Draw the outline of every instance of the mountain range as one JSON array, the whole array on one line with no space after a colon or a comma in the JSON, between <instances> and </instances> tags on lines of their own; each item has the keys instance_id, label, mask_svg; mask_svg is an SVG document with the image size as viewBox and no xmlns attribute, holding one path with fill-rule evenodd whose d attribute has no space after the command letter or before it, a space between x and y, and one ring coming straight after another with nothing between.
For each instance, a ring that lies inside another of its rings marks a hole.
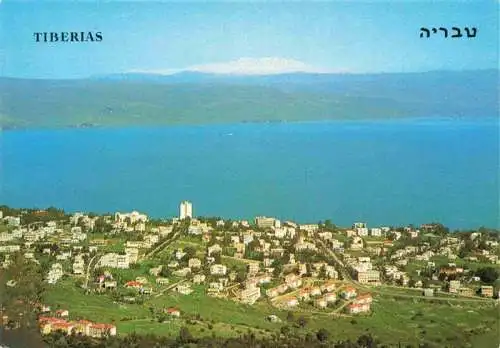
<instances>
[{"instance_id":1,"label":"mountain range","mask_svg":"<svg viewBox=\"0 0 500 348\"><path fill-rule=\"evenodd\" d=\"M436 71L421 73L343 74L294 73L267 75L231 75L184 72L168 75L133 73L103 75L82 79L55 80L0 77L0 124L3 129L88 126L114 126L267 122L308 121L342 119L374 119L416 117L449 117L464 118L498 117L499 106L498 95L499 70L478 70L474 71Z\"/></svg>"}]
</instances>

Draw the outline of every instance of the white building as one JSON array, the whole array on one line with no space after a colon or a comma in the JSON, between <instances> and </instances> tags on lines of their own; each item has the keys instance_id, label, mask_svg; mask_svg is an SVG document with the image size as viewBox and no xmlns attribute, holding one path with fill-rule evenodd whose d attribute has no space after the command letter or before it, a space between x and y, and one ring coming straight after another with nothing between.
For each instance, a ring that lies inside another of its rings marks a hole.
<instances>
[{"instance_id":1,"label":"white building","mask_svg":"<svg viewBox=\"0 0 500 348\"><path fill-rule=\"evenodd\" d=\"M4 245L0 246L0 253L12 253L18 251L20 251L20 245L14 244L16 245Z\"/></svg>"},{"instance_id":2,"label":"white building","mask_svg":"<svg viewBox=\"0 0 500 348\"><path fill-rule=\"evenodd\" d=\"M227 268L225 265L219 264L215 264L210 267L210 274L215 275L225 275L227 272Z\"/></svg>"},{"instance_id":3,"label":"white building","mask_svg":"<svg viewBox=\"0 0 500 348\"><path fill-rule=\"evenodd\" d=\"M201 262L202 261L197 258L190 258L188 261L188 267L193 268L200 268L202 264Z\"/></svg>"},{"instance_id":4,"label":"white building","mask_svg":"<svg viewBox=\"0 0 500 348\"><path fill-rule=\"evenodd\" d=\"M356 228L357 235L360 236L368 236L368 228L364 227L358 227L360 228Z\"/></svg>"},{"instance_id":5,"label":"white building","mask_svg":"<svg viewBox=\"0 0 500 348\"><path fill-rule=\"evenodd\" d=\"M123 255L121 255L114 253L109 253L102 256L97 265L97 267L104 267L115 268L128 269L129 267L129 258L127 254Z\"/></svg>"},{"instance_id":6,"label":"white building","mask_svg":"<svg viewBox=\"0 0 500 348\"><path fill-rule=\"evenodd\" d=\"M184 201L180 203L180 212L179 217L181 220L189 217L190 219L193 216L192 203L188 201Z\"/></svg>"},{"instance_id":7,"label":"white building","mask_svg":"<svg viewBox=\"0 0 500 348\"><path fill-rule=\"evenodd\" d=\"M127 218L129 219L131 224L133 224L141 222L147 222L148 218L146 214L140 214L140 213L136 211L132 211L131 213L118 213L120 212L115 213L115 221L120 222L124 222Z\"/></svg>"},{"instance_id":8,"label":"white building","mask_svg":"<svg viewBox=\"0 0 500 348\"><path fill-rule=\"evenodd\" d=\"M20 217L8 216L7 216L2 219L10 226L20 226L21 222L21 218Z\"/></svg>"},{"instance_id":9,"label":"white building","mask_svg":"<svg viewBox=\"0 0 500 348\"><path fill-rule=\"evenodd\" d=\"M250 287L248 288L240 291L239 298L242 303L250 304L251 305L253 304L260 298L261 294L260 289L257 287Z\"/></svg>"},{"instance_id":10,"label":"white building","mask_svg":"<svg viewBox=\"0 0 500 348\"><path fill-rule=\"evenodd\" d=\"M371 236L378 237L382 236L382 229L380 228L371 228Z\"/></svg>"},{"instance_id":11,"label":"white building","mask_svg":"<svg viewBox=\"0 0 500 348\"><path fill-rule=\"evenodd\" d=\"M126 247L125 250L125 252L128 257L129 263L133 264L136 263L137 263L138 259L139 252L138 248Z\"/></svg>"},{"instance_id":12,"label":"white building","mask_svg":"<svg viewBox=\"0 0 500 348\"><path fill-rule=\"evenodd\" d=\"M258 227L263 228L270 228L274 226L277 227L275 224L276 219L271 217L261 216L259 216L255 218L255 223Z\"/></svg>"},{"instance_id":13,"label":"white building","mask_svg":"<svg viewBox=\"0 0 500 348\"><path fill-rule=\"evenodd\" d=\"M48 273L47 280L48 283L50 284L54 284L62 277L64 273L62 267L63 266L59 263L54 263L56 264L52 264L51 268Z\"/></svg>"}]
</instances>

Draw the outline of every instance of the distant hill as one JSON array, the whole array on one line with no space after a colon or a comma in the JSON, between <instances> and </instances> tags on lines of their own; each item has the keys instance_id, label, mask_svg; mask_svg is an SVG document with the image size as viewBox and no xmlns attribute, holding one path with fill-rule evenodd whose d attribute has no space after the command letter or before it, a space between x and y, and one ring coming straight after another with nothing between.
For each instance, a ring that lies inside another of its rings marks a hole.
<instances>
[{"instance_id":1,"label":"distant hill","mask_svg":"<svg viewBox=\"0 0 500 348\"><path fill-rule=\"evenodd\" d=\"M102 76L76 80L47 80L0 78L0 125L4 128L90 126L98 125L107 126L185 124L298 121L338 119L366 119L443 116L450 117L494 117L498 115L498 85L499 79L497 70L480 70L482 71L381 74L319 74L299 73L263 76L235 76L185 72L172 75L137 74L122 74Z\"/></svg>"}]
</instances>

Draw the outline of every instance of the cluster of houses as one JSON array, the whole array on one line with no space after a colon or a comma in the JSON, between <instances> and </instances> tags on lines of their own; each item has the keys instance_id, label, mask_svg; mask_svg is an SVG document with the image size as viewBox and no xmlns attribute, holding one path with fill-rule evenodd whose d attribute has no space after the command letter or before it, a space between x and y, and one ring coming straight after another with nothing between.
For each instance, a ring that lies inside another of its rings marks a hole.
<instances>
[{"instance_id":1,"label":"cluster of houses","mask_svg":"<svg viewBox=\"0 0 500 348\"><path fill-rule=\"evenodd\" d=\"M206 284L206 292L209 296L226 297L251 305L265 295L277 306L292 308L303 302L308 302L319 308L325 308L338 300L333 281L339 277L337 269L327 262L303 262L303 254L321 255L320 250L325 246L341 255L342 265L358 283L370 285L379 285L388 279L393 280L404 286L410 285L410 275L404 269L411 261L427 261L430 268L433 256L445 256L454 261L464 241L450 236L442 238L438 249L432 248L429 243L419 243L419 247L409 245L393 251L394 242L404 237L416 238L421 235L421 230L409 227L399 231L386 227L368 228L366 223L358 222L337 237L345 242L335 239L335 233L320 228L319 224L297 224L291 221L281 221L275 218L263 216L256 217L253 225L245 220L228 223L222 219L215 222L202 221L192 217L192 207L189 202L182 202L180 219L173 218L173 224L189 217L188 235L201 236L201 240L208 244L204 257L185 258L186 252L177 249L170 260L164 265L156 265L148 271L159 288L169 284L169 279L161 276L165 267L172 275L183 279L172 290L185 295L192 294L192 284ZM43 252L54 256L58 262L52 264L46 279L53 285L64 275L63 261L72 261L72 273L77 276L85 275L85 260L108 244L109 240L103 239L88 240L87 232L95 228L97 219L101 218L110 228L110 235L126 232L134 232L141 237L126 241L121 252L100 253L95 268L118 269L127 269L140 261L139 255L155 246L163 238L172 233L173 226L146 226L149 220L147 215L134 211L130 213L117 212L114 216L92 217L78 212L70 218L70 226L62 226L54 221L22 227L20 217L0 217L10 226L9 231L0 234L0 253L7 254L22 250L26 250L25 257L34 259L32 244L41 240L58 241L56 251L46 247ZM355 289L346 288L338 294L348 302L346 309L350 314L370 311L371 295L357 295ZM130 280L120 285L143 294L152 294L153 288L143 276ZM246 279L236 281L236 273L223 261L226 256L247 264ZM107 270L96 281L96 288L102 291L118 288L117 282ZM449 280L449 291L463 296L472 296L470 287L464 285L463 279ZM483 249L477 258L499 264L498 255ZM445 275L466 273L462 268L442 267L439 272L449 272ZM373 257L384 258L390 249L391 253L382 266L375 267ZM262 255L261 261L249 260L247 254L258 253ZM482 286L481 291L482 296L489 296L490 288ZM277 262L284 268L277 276L274 271ZM488 241L490 247L499 246L497 241ZM83 241L87 246L89 252L82 252ZM414 287L422 287L422 280L417 280ZM271 288L264 289L263 284L274 283ZM3 266L7 267L9 259L5 256ZM428 230L432 227L422 225L422 229ZM323 283L320 287L308 285ZM478 234L470 238L479 238Z\"/></svg>"},{"instance_id":2,"label":"cluster of houses","mask_svg":"<svg viewBox=\"0 0 500 348\"><path fill-rule=\"evenodd\" d=\"M316 308L323 309L327 308L331 304L335 304L339 299L336 292L336 283L333 281L327 281L318 286L305 286L301 288L292 295L284 295L274 302L277 307L290 309L298 306L301 302L312 303ZM367 293L359 295L354 287L346 286L339 292L340 298L344 299L347 303L346 307L346 312L350 314L355 314L367 312L371 311L372 295ZM300 286L301 282L290 277L290 280L296 285ZM269 295L276 295L276 293L274 292Z\"/></svg>"},{"instance_id":3,"label":"cluster of houses","mask_svg":"<svg viewBox=\"0 0 500 348\"><path fill-rule=\"evenodd\" d=\"M53 316L47 315L40 315L38 318L38 322L41 334L46 335L58 331L60 331L68 335L75 334L79 334L96 338L101 338L111 336L115 336L117 333L116 326L108 323L97 323L87 320L68 320L69 314L68 310L57 310Z\"/></svg>"},{"instance_id":4,"label":"cluster of houses","mask_svg":"<svg viewBox=\"0 0 500 348\"><path fill-rule=\"evenodd\" d=\"M348 292L351 294L349 298L354 298L351 303L347 304L346 311L350 314L354 314L370 312L371 308L372 298L371 294L366 294L356 295L355 292L356 291L353 287L345 290L344 294Z\"/></svg>"},{"instance_id":5,"label":"cluster of houses","mask_svg":"<svg viewBox=\"0 0 500 348\"><path fill-rule=\"evenodd\" d=\"M322 284L315 286L302 286L295 295L285 295L274 302L276 306L289 308L297 306L300 301L307 302L313 301L314 305L319 308L326 308L331 303L335 303L337 300L337 296L335 292L336 288L336 283L333 281L327 281ZM292 274L285 277L285 283L279 286L279 289L274 288L268 290L267 295L270 297L274 297L285 288L293 289L301 286L302 282L300 278L298 278Z\"/></svg>"}]
</instances>

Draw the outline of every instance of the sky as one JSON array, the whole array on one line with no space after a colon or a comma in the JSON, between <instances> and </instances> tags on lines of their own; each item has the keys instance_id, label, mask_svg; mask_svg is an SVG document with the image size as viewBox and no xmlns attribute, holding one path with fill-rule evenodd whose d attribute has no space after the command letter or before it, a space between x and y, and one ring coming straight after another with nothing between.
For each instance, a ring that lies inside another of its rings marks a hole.
<instances>
[{"instance_id":1,"label":"sky","mask_svg":"<svg viewBox=\"0 0 500 348\"><path fill-rule=\"evenodd\" d=\"M414 72L437 70L462 70L498 68L499 26L499 1L375 1L367 2L327 1L321 2L305 1L283 2L274 1L200 2L183 3L178 1L164 2L133 1L83 2L57 2L39 1L35 2L0 0L0 76L35 78L81 78L91 76L131 72L172 73L186 70L218 73L265 74L296 71L357 73ZM102 31L103 42L69 43L35 43L34 32ZM420 27L441 27L450 28L477 27L477 38L444 38L440 32L428 38L419 38Z\"/></svg>"}]
</instances>

